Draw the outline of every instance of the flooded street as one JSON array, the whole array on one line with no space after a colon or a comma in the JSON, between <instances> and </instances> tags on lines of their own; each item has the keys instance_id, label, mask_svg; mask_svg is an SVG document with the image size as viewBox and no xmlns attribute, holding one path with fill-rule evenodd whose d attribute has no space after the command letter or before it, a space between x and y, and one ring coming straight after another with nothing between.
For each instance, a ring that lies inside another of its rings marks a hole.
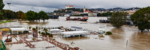
<instances>
[{"instance_id":1,"label":"flooded street","mask_svg":"<svg viewBox=\"0 0 150 50\"><path fill-rule=\"evenodd\" d=\"M140 33L138 29L136 27L132 26L123 26L122 28L118 29L117 29L113 27L109 24L100 23L98 24L93 24L91 23L95 22L99 20L99 17L89 17L89 20L87 22L81 21L66 21L66 17L61 17L58 19L51 19L44 21L46 22L41 21L43 20L36 22L20 21L12 22L1 24L0 25L1 27L6 26L20 26L20 25L26 28L28 28L28 26L34 27L36 26L43 27L41 26L45 27L62 26L67 27L76 26L81 27L85 29L96 31L98 31L99 27L102 26L106 25L107 26L106 31L110 31L114 34L110 35L106 35L103 37L101 37L97 35L90 35L86 37L82 37L78 38L80 37L70 38L61 38L57 36L54 36L56 40L60 42L65 43L72 47L78 47L84 50L150 50L150 33ZM72 40L75 43L71 45ZM1 39L4 37L0 36Z\"/></svg>"}]
</instances>

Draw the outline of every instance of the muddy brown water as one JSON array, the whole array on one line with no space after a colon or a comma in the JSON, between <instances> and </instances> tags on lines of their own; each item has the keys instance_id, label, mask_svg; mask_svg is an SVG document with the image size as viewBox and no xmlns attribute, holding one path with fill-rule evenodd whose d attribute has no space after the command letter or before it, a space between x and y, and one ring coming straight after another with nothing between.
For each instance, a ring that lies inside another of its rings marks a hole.
<instances>
[{"instance_id":1,"label":"muddy brown water","mask_svg":"<svg viewBox=\"0 0 150 50\"><path fill-rule=\"evenodd\" d=\"M84 50L150 50L150 33L146 32L147 33L140 33L138 29L136 27L132 26L123 26L122 28L118 29L117 29L113 27L109 24L102 23L96 24L90 24L97 21L101 18L97 17L89 17L89 20L87 22L83 21L67 21L66 22L65 17L61 17L58 19L52 19L46 20L44 23L42 20L37 22L20 21L6 23L0 24L1 27L6 26L18 26L20 25L24 27L31 26L33 27L38 26L47 26L45 27L50 26L48 27L53 26L51 27L56 26L61 26L68 27L75 26L82 27L82 28L91 30L96 31L98 30L100 26L108 25L107 26L106 31L110 31L114 34L110 35L104 35L104 37L101 37L97 35L90 35L86 37L82 37L78 38L80 37L70 38L60 38L59 36L56 38L55 39L60 42L67 44L72 47L78 47ZM73 42L75 43L71 45L71 42ZM1 38L3 37L1 36L0 36ZM80 24L83 23L85 24Z\"/></svg>"}]
</instances>

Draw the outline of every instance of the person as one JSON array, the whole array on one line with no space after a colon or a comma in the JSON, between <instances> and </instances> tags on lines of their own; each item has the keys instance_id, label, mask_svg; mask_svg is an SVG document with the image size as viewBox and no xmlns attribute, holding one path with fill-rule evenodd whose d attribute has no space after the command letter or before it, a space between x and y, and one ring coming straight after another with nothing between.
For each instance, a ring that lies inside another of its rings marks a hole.
<instances>
[{"instance_id":1,"label":"person","mask_svg":"<svg viewBox=\"0 0 150 50\"><path fill-rule=\"evenodd\" d=\"M71 45L75 43L73 42L72 40Z\"/></svg>"},{"instance_id":2,"label":"person","mask_svg":"<svg viewBox=\"0 0 150 50\"><path fill-rule=\"evenodd\" d=\"M71 43L72 46L73 42L73 40Z\"/></svg>"}]
</instances>

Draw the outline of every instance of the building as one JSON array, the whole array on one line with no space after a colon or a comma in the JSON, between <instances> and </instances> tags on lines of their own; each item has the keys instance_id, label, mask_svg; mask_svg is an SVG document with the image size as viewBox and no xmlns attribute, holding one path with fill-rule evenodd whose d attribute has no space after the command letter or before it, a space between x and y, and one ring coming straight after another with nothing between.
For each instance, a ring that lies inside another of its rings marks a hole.
<instances>
[{"instance_id":1,"label":"building","mask_svg":"<svg viewBox=\"0 0 150 50\"><path fill-rule=\"evenodd\" d=\"M74 5L66 5L65 7L66 9L70 8L74 8Z\"/></svg>"}]
</instances>

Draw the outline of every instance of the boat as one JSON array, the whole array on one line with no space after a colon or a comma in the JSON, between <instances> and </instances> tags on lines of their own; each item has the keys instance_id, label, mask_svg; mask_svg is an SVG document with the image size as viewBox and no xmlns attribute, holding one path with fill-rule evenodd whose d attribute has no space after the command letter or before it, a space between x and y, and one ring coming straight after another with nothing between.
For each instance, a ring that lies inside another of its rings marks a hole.
<instances>
[{"instance_id":1,"label":"boat","mask_svg":"<svg viewBox=\"0 0 150 50\"><path fill-rule=\"evenodd\" d=\"M66 16L66 20L70 20L81 21L87 21L88 19L88 17L84 17L78 18L80 17L75 17L71 18L69 15L67 18Z\"/></svg>"}]
</instances>

